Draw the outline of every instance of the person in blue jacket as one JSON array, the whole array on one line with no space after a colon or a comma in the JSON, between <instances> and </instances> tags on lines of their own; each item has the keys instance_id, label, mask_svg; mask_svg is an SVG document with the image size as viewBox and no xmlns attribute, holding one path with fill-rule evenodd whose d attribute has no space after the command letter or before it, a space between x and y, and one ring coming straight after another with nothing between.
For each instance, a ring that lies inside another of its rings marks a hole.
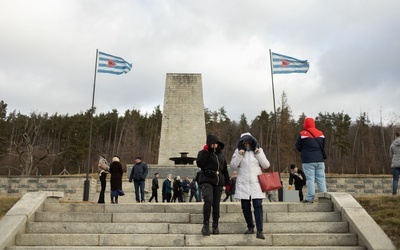
<instances>
[{"instance_id":1,"label":"person in blue jacket","mask_svg":"<svg viewBox=\"0 0 400 250\"><path fill-rule=\"evenodd\" d=\"M298 135L297 140L295 144L296 148L301 154L302 164L302 168L304 172L306 177L307 195L302 202L305 203L313 203L315 195L315 189L314 182L316 182L318 187L318 192L326 192L327 190L326 186L324 157L323 152L325 144L325 137L323 133L315 127L315 120L311 117L306 117L303 124L303 129Z\"/></svg>"}]
</instances>

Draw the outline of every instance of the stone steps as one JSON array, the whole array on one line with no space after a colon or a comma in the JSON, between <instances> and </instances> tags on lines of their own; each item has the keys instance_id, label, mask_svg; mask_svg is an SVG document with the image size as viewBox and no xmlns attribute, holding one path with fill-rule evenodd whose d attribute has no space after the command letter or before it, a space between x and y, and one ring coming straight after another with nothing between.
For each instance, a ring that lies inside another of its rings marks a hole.
<instances>
[{"instance_id":1,"label":"stone steps","mask_svg":"<svg viewBox=\"0 0 400 250\"><path fill-rule=\"evenodd\" d=\"M167 246L171 247L204 246L268 246L272 245L277 246L357 246L357 236L350 233L317 233L307 234L303 233L291 234L265 234L265 240L258 239L253 235L235 234L234 236L227 234L213 235L209 237L205 237L199 234L160 234L156 235L152 234L86 234L82 233L78 234L27 234L19 234L16 238L16 245L21 246L29 246L33 245L40 246L140 246L163 247Z\"/></svg>"},{"instance_id":2,"label":"stone steps","mask_svg":"<svg viewBox=\"0 0 400 250\"><path fill-rule=\"evenodd\" d=\"M139 223L108 223L74 222L27 222L26 233L38 234L39 233L56 233L75 234L83 232L90 234L116 234L120 233L125 234L198 234L203 224L182 224L176 223L172 224L168 223L151 223L147 224ZM348 232L348 222L332 222L328 223L324 222L308 222L295 224L291 222L285 223L264 223L264 233L296 233L300 232L305 233L344 233ZM244 232L246 228L246 223L227 223L221 222L219 226L219 230L221 234L240 234Z\"/></svg>"},{"instance_id":3,"label":"stone steps","mask_svg":"<svg viewBox=\"0 0 400 250\"><path fill-rule=\"evenodd\" d=\"M194 247L162 247L133 246L112 246L114 247L106 246L78 246L80 247L77 249L84 250L104 249L121 250L131 249L136 250L174 250L178 249L183 250L289 250L287 249L294 250L365 250L366 248L359 246L290 246L290 248L286 246L216 246ZM13 246L8 248L10 250L75 250L78 248L74 246Z\"/></svg>"},{"instance_id":4,"label":"stone steps","mask_svg":"<svg viewBox=\"0 0 400 250\"><path fill-rule=\"evenodd\" d=\"M8 247L7 250L20 249L151 249L185 249L189 250L202 249L304 249L336 249L359 250L366 248L358 246L358 235L349 232L349 223L342 220L341 213L334 211L332 202L310 204L296 203L269 203L263 204L264 212L264 232L265 240L258 239L253 235L243 235L246 227L239 202L221 203L220 235L203 236L200 232L202 225L202 209L203 203L156 203L109 204L45 202L41 210L35 213L34 220L26 223L25 233L16 234L15 246Z\"/></svg>"},{"instance_id":5,"label":"stone steps","mask_svg":"<svg viewBox=\"0 0 400 250\"><path fill-rule=\"evenodd\" d=\"M41 212L36 212L35 222L90 222L115 223L202 223L203 219L203 214L177 213L72 213L63 213ZM299 212L297 213L268 213L264 214L264 218L265 222L313 222L317 221L332 222L341 221L341 214L337 212ZM220 222L232 222L231 223L243 220L243 215L240 213L224 213L220 215Z\"/></svg>"},{"instance_id":6,"label":"stone steps","mask_svg":"<svg viewBox=\"0 0 400 250\"><path fill-rule=\"evenodd\" d=\"M141 212L150 213L189 213L202 214L203 202L181 203L142 203L120 204L109 204L85 203L50 203L43 203L43 212L62 212L73 213L77 212L94 213L143 213ZM295 203L291 202L287 202L265 203L264 201L263 206L264 212L333 212L333 206L331 202L327 203L320 203L306 204L298 202ZM221 203L220 208L220 213L242 213L240 202L232 202L230 203Z\"/></svg>"}]
</instances>

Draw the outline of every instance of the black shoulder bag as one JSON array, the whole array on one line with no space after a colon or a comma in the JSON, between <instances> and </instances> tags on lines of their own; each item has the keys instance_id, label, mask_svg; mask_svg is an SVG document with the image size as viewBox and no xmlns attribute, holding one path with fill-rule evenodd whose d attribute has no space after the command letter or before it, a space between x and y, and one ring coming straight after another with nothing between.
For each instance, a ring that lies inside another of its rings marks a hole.
<instances>
[{"instance_id":1,"label":"black shoulder bag","mask_svg":"<svg viewBox=\"0 0 400 250\"><path fill-rule=\"evenodd\" d=\"M324 148L321 144L313 134L313 132L312 134L309 130L305 130L311 134L318 144L322 153L323 157L323 159L327 159L327 156L325 152Z\"/></svg>"}]
</instances>

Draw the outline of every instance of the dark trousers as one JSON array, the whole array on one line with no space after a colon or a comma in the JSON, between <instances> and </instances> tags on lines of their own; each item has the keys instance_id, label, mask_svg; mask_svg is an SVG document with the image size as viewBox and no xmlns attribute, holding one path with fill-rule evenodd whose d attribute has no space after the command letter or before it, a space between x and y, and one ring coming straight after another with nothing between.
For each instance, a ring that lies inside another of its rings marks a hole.
<instances>
[{"instance_id":1,"label":"dark trousers","mask_svg":"<svg viewBox=\"0 0 400 250\"><path fill-rule=\"evenodd\" d=\"M189 202L192 202L193 197L195 197L196 202L199 202L198 194L196 192L192 192L191 190L190 199L189 197Z\"/></svg>"},{"instance_id":2,"label":"dark trousers","mask_svg":"<svg viewBox=\"0 0 400 250\"><path fill-rule=\"evenodd\" d=\"M225 199L224 197L223 202L225 202L229 199L227 198L230 198L230 201L233 202L233 195L231 193L227 193Z\"/></svg>"},{"instance_id":3,"label":"dark trousers","mask_svg":"<svg viewBox=\"0 0 400 250\"><path fill-rule=\"evenodd\" d=\"M172 202L176 202L176 199L178 199L178 202L183 202L183 197L182 193L178 191L174 191L171 201Z\"/></svg>"},{"instance_id":4,"label":"dark trousers","mask_svg":"<svg viewBox=\"0 0 400 250\"><path fill-rule=\"evenodd\" d=\"M303 190L303 185L296 185L295 183L295 190L298 190L299 192L299 197L300 201L303 201L303 197L304 199L302 188Z\"/></svg>"},{"instance_id":5,"label":"dark trousers","mask_svg":"<svg viewBox=\"0 0 400 250\"><path fill-rule=\"evenodd\" d=\"M218 223L220 212L220 204L223 188L220 186L214 186L210 184L206 183L200 186L201 191L204 203L203 208L203 224L208 224L211 212L212 212L213 224L219 225L218 224Z\"/></svg>"},{"instance_id":6,"label":"dark trousers","mask_svg":"<svg viewBox=\"0 0 400 250\"><path fill-rule=\"evenodd\" d=\"M164 204L165 200L168 204L171 200L172 194L170 193L166 193L162 195L162 201Z\"/></svg>"},{"instance_id":7,"label":"dark trousers","mask_svg":"<svg viewBox=\"0 0 400 250\"><path fill-rule=\"evenodd\" d=\"M247 227L250 229L254 228L254 224L252 215L251 210L251 203L253 203L255 222L256 220L256 225L257 231L262 231L263 229L263 214L262 199L243 200L242 198L241 203L242 211L245 218L246 224L247 222Z\"/></svg>"},{"instance_id":8,"label":"dark trousers","mask_svg":"<svg viewBox=\"0 0 400 250\"><path fill-rule=\"evenodd\" d=\"M157 204L158 202L158 198L157 189L152 189L152 195L149 200L150 203L154 197Z\"/></svg>"},{"instance_id":9,"label":"dark trousers","mask_svg":"<svg viewBox=\"0 0 400 250\"><path fill-rule=\"evenodd\" d=\"M107 173L105 173L103 172L100 176L101 189L100 192L99 196L98 203L105 203L104 199L106 186L106 179Z\"/></svg>"},{"instance_id":10,"label":"dark trousers","mask_svg":"<svg viewBox=\"0 0 400 250\"><path fill-rule=\"evenodd\" d=\"M135 194L136 200L137 202L144 201L145 191L144 193L145 181L142 181L134 180ZM140 191L140 195L139 197L139 193Z\"/></svg>"}]
</instances>

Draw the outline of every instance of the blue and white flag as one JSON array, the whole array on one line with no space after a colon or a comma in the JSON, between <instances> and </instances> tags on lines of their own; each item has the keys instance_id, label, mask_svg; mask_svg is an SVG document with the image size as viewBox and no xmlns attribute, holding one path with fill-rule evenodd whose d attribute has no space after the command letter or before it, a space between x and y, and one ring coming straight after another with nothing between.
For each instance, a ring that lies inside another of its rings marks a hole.
<instances>
[{"instance_id":1,"label":"blue and white flag","mask_svg":"<svg viewBox=\"0 0 400 250\"><path fill-rule=\"evenodd\" d=\"M307 60L301 60L291 57L272 52L272 56L273 72L275 74L279 74L300 73L307 73L307 72L309 68L309 64Z\"/></svg>"},{"instance_id":2,"label":"blue and white flag","mask_svg":"<svg viewBox=\"0 0 400 250\"><path fill-rule=\"evenodd\" d=\"M104 53L99 51L98 65L98 69L97 72L101 73L105 73L116 74L118 75L126 73L130 71L132 67L132 64L127 62L123 58Z\"/></svg>"}]
</instances>

